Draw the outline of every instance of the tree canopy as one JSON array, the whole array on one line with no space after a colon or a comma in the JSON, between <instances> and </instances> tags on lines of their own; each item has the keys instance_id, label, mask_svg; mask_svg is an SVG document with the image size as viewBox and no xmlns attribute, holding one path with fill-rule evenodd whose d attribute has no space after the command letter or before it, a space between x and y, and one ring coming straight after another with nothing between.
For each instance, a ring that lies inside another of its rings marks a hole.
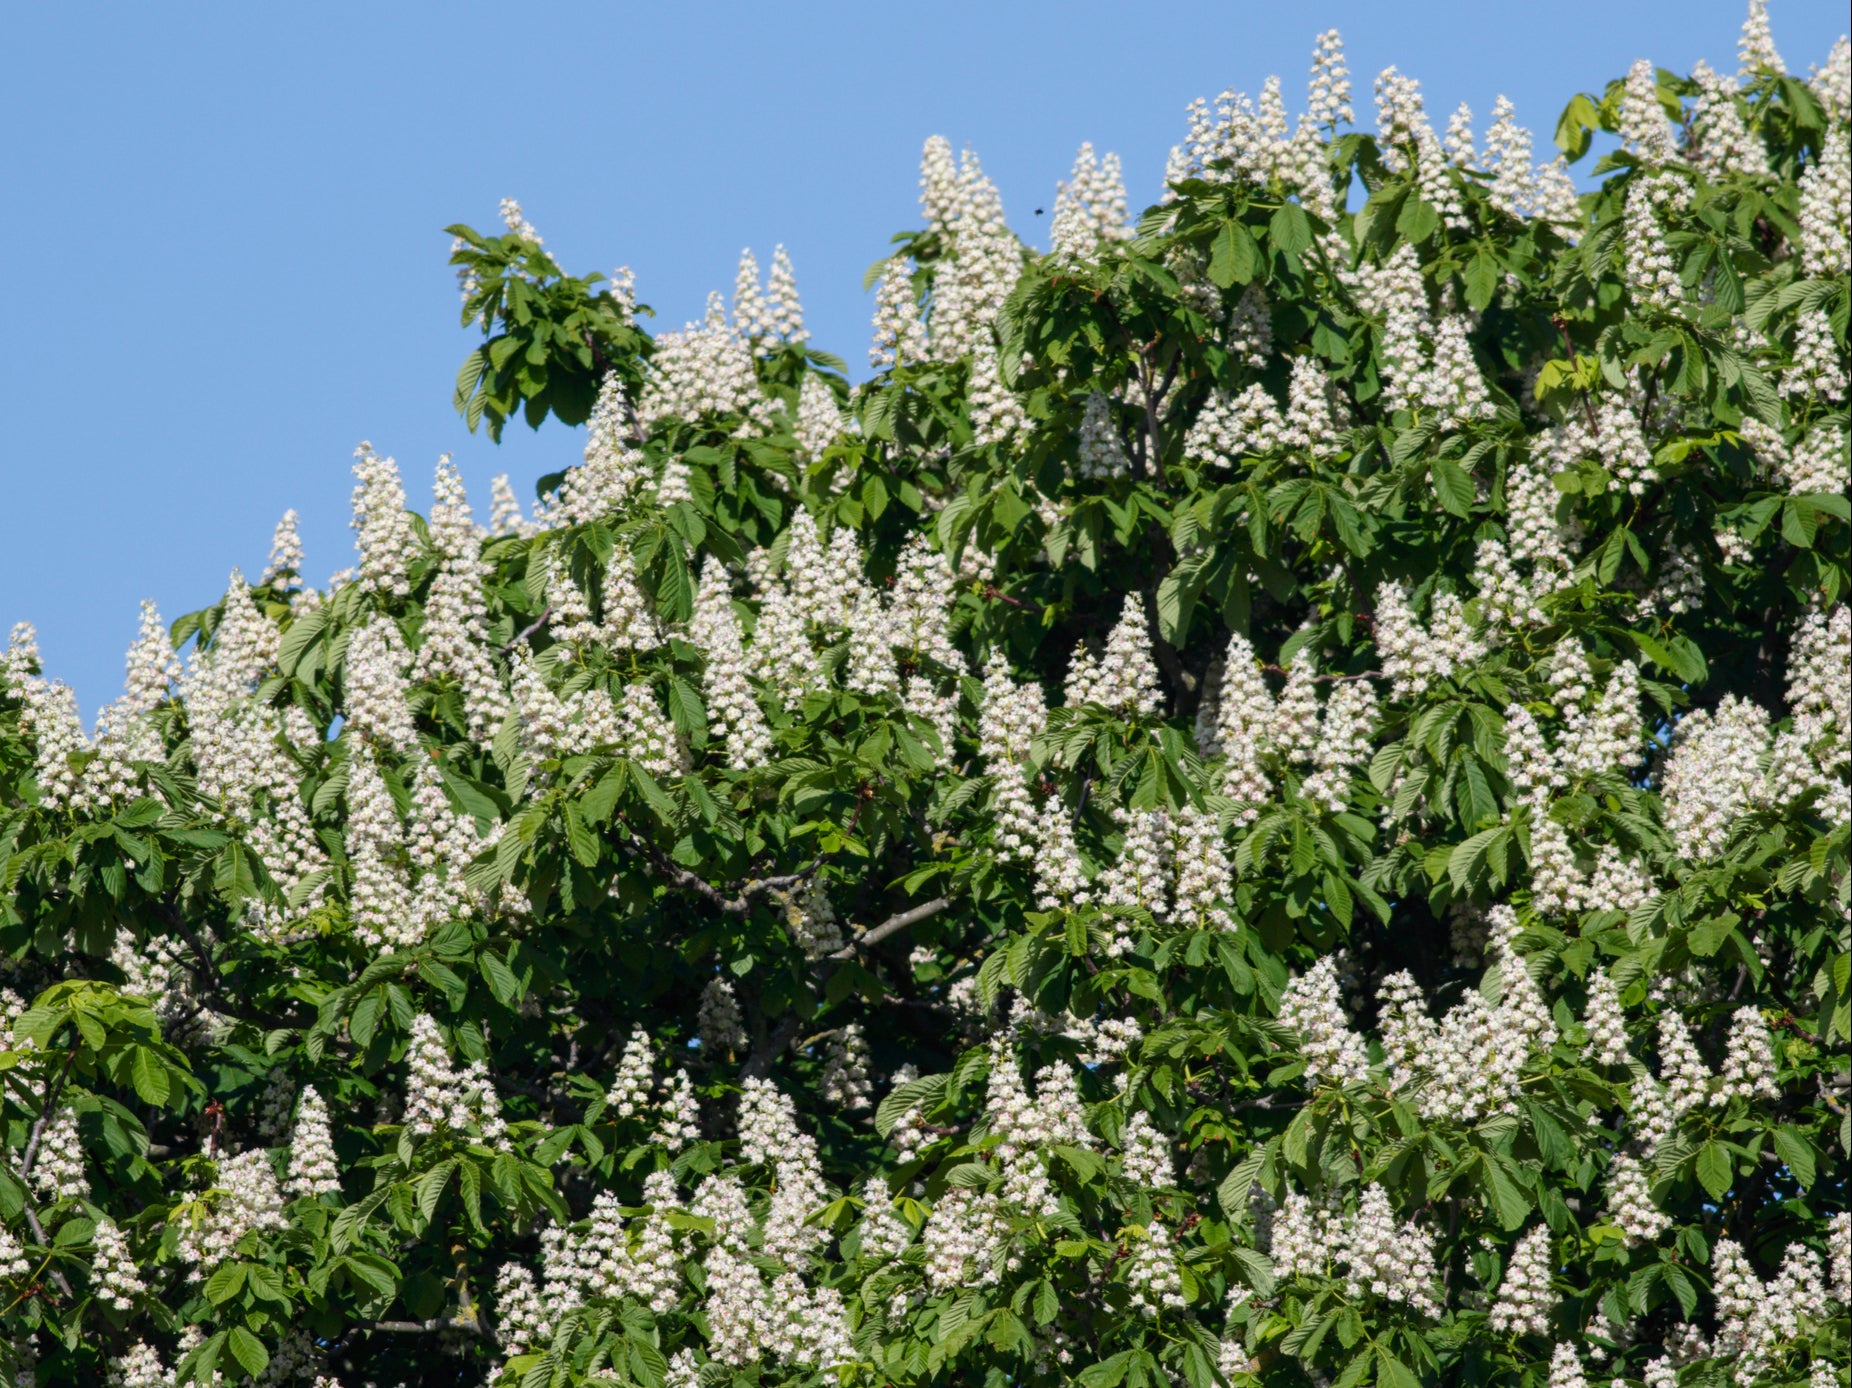
<instances>
[{"instance_id":1,"label":"tree canopy","mask_svg":"<svg viewBox=\"0 0 1852 1388\"><path fill-rule=\"evenodd\" d=\"M1410 77L1379 75L1374 132L1357 128L1339 36L1318 37L1305 113L1290 119L1279 83L1193 105L1158 202L1133 219L1116 159L1083 145L1040 255L1014 235L975 154L926 142L919 226L875 264L869 379L811 345L784 250L680 331L650 331L632 278L567 275L513 201L500 231L450 228L472 351L455 385L469 427L583 423L584 455L521 504L502 480L480 524L447 458L421 516L391 459L357 450L354 567L313 588L290 514L264 573L169 626L147 605L123 692L88 733L21 625L0 661L0 1355L12 1384L523 1385L1518 1386L1847 1384L1852 619L1848 615L1849 46L1804 78L1785 67L1755 0L1732 75L1635 67L1567 104L1547 163L1501 99L1480 143L1463 108L1438 135Z\"/></svg>"}]
</instances>

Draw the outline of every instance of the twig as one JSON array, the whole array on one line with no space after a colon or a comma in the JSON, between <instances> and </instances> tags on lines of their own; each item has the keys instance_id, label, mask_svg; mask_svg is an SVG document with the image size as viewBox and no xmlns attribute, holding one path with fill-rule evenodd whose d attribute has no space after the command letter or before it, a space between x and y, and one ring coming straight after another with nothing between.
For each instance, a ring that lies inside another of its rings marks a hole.
<instances>
[{"instance_id":1,"label":"twig","mask_svg":"<svg viewBox=\"0 0 1852 1388\"><path fill-rule=\"evenodd\" d=\"M820 857L795 873L771 877L747 879L731 897L698 875L673 862L643 836L633 831L628 846L648 859L652 866L670 881L670 885L695 892L721 912L730 915L744 915L750 910L752 898L788 889L801 884L816 874L823 861Z\"/></svg>"},{"instance_id":2,"label":"twig","mask_svg":"<svg viewBox=\"0 0 1852 1388\"><path fill-rule=\"evenodd\" d=\"M547 623L553 613L549 604L530 625L518 633L500 649L502 653L506 654L535 634L543 626Z\"/></svg>"},{"instance_id":3,"label":"twig","mask_svg":"<svg viewBox=\"0 0 1852 1388\"><path fill-rule=\"evenodd\" d=\"M455 1318L435 1318L425 1321L386 1320L360 1323L355 1329L385 1333L411 1334L439 1333L449 1330L479 1331L480 1322L473 1317L469 1319Z\"/></svg>"},{"instance_id":4,"label":"twig","mask_svg":"<svg viewBox=\"0 0 1852 1388\"><path fill-rule=\"evenodd\" d=\"M252 1006L227 992L212 956L204 942L171 900L158 898L153 904L155 912L185 943L193 957L182 961L197 984L215 998L227 1015L273 1029L306 1029L314 1024L314 1017L280 1013Z\"/></svg>"},{"instance_id":5,"label":"twig","mask_svg":"<svg viewBox=\"0 0 1852 1388\"><path fill-rule=\"evenodd\" d=\"M22 1181L29 1178L36 1162L44 1135L69 1074L74 1065L80 1047L81 1042L72 1046L63 1065L49 1087L41 1112L34 1124L22 1157L20 1176Z\"/></svg>"},{"instance_id":6,"label":"twig","mask_svg":"<svg viewBox=\"0 0 1852 1388\"><path fill-rule=\"evenodd\" d=\"M986 584L982 594L986 599L1001 601L1019 609L1040 615L1044 610L1040 606L1005 593L994 584Z\"/></svg>"},{"instance_id":7,"label":"twig","mask_svg":"<svg viewBox=\"0 0 1852 1388\"><path fill-rule=\"evenodd\" d=\"M49 1246L49 1241L34 1208L29 1192L29 1182L43 1139L69 1074L75 1063L81 1043L81 1038L78 1044L73 1044L62 1067L48 1088L42 1109L32 1128L23 1154L18 1178L22 1189L23 1212L35 1242L41 1246ZM61 1270L53 1268L50 1275L66 1296L71 1295L71 1287Z\"/></svg>"},{"instance_id":8,"label":"twig","mask_svg":"<svg viewBox=\"0 0 1852 1388\"><path fill-rule=\"evenodd\" d=\"M860 950L871 948L897 933L946 909L951 903L948 897L938 897L892 916L880 924L864 932L842 948L827 957L833 961L849 960Z\"/></svg>"},{"instance_id":9,"label":"twig","mask_svg":"<svg viewBox=\"0 0 1852 1388\"><path fill-rule=\"evenodd\" d=\"M844 1027L833 1027L804 1038L793 1045L793 1049L801 1053L807 1051L813 1046L841 1033Z\"/></svg>"},{"instance_id":10,"label":"twig","mask_svg":"<svg viewBox=\"0 0 1852 1388\"><path fill-rule=\"evenodd\" d=\"M1388 677L1379 671L1371 670L1352 675L1315 675L1311 678L1316 682L1330 682L1334 683L1355 682L1373 679L1383 679ZM1290 672L1284 667L1274 664L1264 664L1260 667L1265 671L1283 676L1289 676Z\"/></svg>"},{"instance_id":11,"label":"twig","mask_svg":"<svg viewBox=\"0 0 1852 1388\"><path fill-rule=\"evenodd\" d=\"M1160 405L1174 383L1182 360L1181 354L1173 357L1153 395L1152 406L1155 411Z\"/></svg>"},{"instance_id":12,"label":"twig","mask_svg":"<svg viewBox=\"0 0 1852 1388\"><path fill-rule=\"evenodd\" d=\"M1579 355L1573 345L1566 320L1559 317L1553 320L1561 335L1572 365L1579 363ZM1585 407L1591 432L1599 435L1600 431L1595 410L1588 392L1584 389L1580 392Z\"/></svg>"},{"instance_id":13,"label":"twig","mask_svg":"<svg viewBox=\"0 0 1852 1388\"><path fill-rule=\"evenodd\" d=\"M949 898L939 897L895 914L820 961L816 970L819 980L826 982L837 964L852 959L858 951L868 949L899 932L946 909L951 903ZM768 1035L752 1050L742 1067L742 1078L763 1078L773 1063L796 1039L803 1020L794 1012L787 1012Z\"/></svg>"}]
</instances>

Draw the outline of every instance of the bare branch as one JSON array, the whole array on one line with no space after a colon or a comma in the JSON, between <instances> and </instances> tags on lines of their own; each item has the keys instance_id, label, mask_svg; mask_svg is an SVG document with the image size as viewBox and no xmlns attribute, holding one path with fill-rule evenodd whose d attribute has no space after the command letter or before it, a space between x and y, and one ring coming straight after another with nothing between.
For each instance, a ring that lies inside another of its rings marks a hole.
<instances>
[{"instance_id":1,"label":"bare branch","mask_svg":"<svg viewBox=\"0 0 1852 1388\"><path fill-rule=\"evenodd\" d=\"M628 847L648 859L652 867L675 887L695 892L716 909L728 915L744 915L751 909L752 898L789 889L811 879L822 865L822 858L817 859L795 873L765 878L747 879L731 897L699 875L676 864L634 829Z\"/></svg>"},{"instance_id":2,"label":"bare branch","mask_svg":"<svg viewBox=\"0 0 1852 1388\"><path fill-rule=\"evenodd\" d=\"M1352 675L1334 675L1328 674L1311 676L1314 682L1344 683L1389 678L1380 671L1371 670ZM1284 667L1274 664L1263 664L1260 668L1267 672L1287 676L1291 673Z\"/></svg>"},{"instance_id":3,"label":"bare branch","mask_svg":"<svg viewBox=\"0 0 1852 1388\"><path fill-rule=\"evenodd\" d=\"M801 1026L801 1020L795 1012L787 1012L772 1031L750 1054L741 1069L742 1078L764 1078L775 1059L790 1046Z\"/></svg>"},{"instance_id":4,"label":"bare branch","mask_svg":"<svg viewBox=\"0 0 1852 1388\"><path fill-rule=\"evenodd\" d=\"M427 1321L386 1320L363 1323L359 1329L384 1333L410 1334L438 1333L453 1329L474 1329L473 1324L444 1318L435 1318Z\"/></svg>"},{"instance_id":5,"label":"bare branch","mask_svg":"<svg viewBox=\"0 0 1852 1388\"><path fill-rule=\"evenodd\" d=\"M828 956L832 960L846 960L854 957L857 952L870 948L897 933L944 910L951 904L949 898L938 897L890 917L878 925L864 932L842 948Z\"/></svg>"},{"instance_id":6,"label":"bare branch","mask_svg":"<svg viewBox=\"0 0 1852 1388\"><path fill-rule=\"evenodd\" d=\"M80 1045L73 1044L63 1065L48 1088L43 1106L32 1128L22 1157L20 1176L22 1181L29 1179L38 1157L44 1135L56 1110L57 1102L77 1057Z\"/></svg>"},{"instance_id":7,"label":"bare branch","mask_svg":"<svg viewBox=\"0 0 1852 1388\"><path fill-rule=\"evenodd\" d=\"M500 649L503 654L507 654L536 634L549 620L552 614L551 605L544 607L539 615L530 625L519 632Z\"/></svg>"},{"instance_id":8,"label":"bare branch","mask_svg":"<svg viewBox=\"0 0 1852 1388\"><path fill-rule=\"evenodd\" d=\"M182 962L197 985L215 999L217 1009L232 1017L268 1028L302 1030L314 1024L314 1017L301 1014L285 1014L254 1006L227 990L210 951L201 937L170 899L157 899L153 904L154 913L187 945L191 958L183 956Z\"/></svg>"},{"instance_id":9,"label":"bare branch","mask_svg":"<svg viewBox=\"0 0 1852 1388\"><path fill-rule=\"evenodd\" d=\"M43 1140L70 1072L74 1066L81 1043L72 1046L63 1065L47 1089L45 1101L31 1131L22 1158L18 1179L22 1189L23 1211L34 1240L39 1246L49 1246L49 1241L34 1208L30 1193L29 1181L42 1145ZM51 1277L67 1297L71 1294L71 1287L60 1269L51 1269Z\"/></svg>"},{"instance_id":10,"label":"bare branch","mask_svg":"<svg viewBox=\"0 0 1852 1388\"><path fill-rule=\"evenodd\" d=\"M826 981L837 965L854 957L859 951L868 949L899 932L946 909L951 904L949 898L938 897L894 915L860 935L848 944L819 961L815 971L821 981ZM742 1078L763 1078L777 1058L787 1050L797 1038L803 1021L796 1012L787 1012L770 1032L755 1046L742 1066Z\"/></svg>"}]
</instances>

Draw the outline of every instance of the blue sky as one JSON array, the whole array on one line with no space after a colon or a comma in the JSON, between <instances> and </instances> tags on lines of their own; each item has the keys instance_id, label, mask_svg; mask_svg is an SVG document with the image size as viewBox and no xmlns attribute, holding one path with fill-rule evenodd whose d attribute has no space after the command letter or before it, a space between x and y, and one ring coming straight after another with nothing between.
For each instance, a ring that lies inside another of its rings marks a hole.
<instances>
[{"instance_id":1,"label":"blue sky","mask_svg":"<svg viewBox=\"0 0 1852 1388\"><path fill-rule=\"evenodd\" d=\"M1422 80L1437 127L1465 99L1483 124L1496 94L1508 94L1545 146L1564 101L1645 57L1682 71L1700 56L1733 71L1739 0L1634 0L1593 10L1478 3L1032 3L721 5L322 3L311 5L45 5L12 7L4 107L12 309L3 349L11 412L0 457L0 630L23 618L37 623L49 671L75 685L87 715L115 693L142 597L171 618L214 599L234 566L260 570L277 516L300 510L312 582L351 562L348 467L359 439L397 458L421 510L438 454L453 452L483 513L490 476L507 470L525 498L534 478L577 459L573 430L511 426L502 447L468 434L449 404L454 372L467 350L441 227L456 220L490 226L500 196L516 195L568 270L636 268L640 295L671 328L698 314L709 288L729 289L740 248L790 248L815 341L863 368L870 304L860 278L894 231L917 225L917 153L930 133L978 151L1020 233L1042 243L1055 190L1082 139L1122 155L1134 209L1151 201L1189 99L1281 76L1296 111L1315 32L1341 28L1367 124L1371 75L1391 62ZM1773 0L1775 35L1792 71L1822 60L1846 19L1836 2Z\"/></svg>"}]
</instances>

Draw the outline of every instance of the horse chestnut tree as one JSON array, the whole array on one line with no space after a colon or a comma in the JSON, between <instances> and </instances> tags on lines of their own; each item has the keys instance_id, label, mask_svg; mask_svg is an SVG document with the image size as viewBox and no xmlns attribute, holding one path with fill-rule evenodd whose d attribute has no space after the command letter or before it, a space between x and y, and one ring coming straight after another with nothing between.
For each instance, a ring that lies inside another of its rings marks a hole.
<instances>
[{"instance_id":1,"label":"horse chestnut tree","mask_svg":"<svg viewBox=\"0 0 1852 1388\"><path fill-rule=\"evenodd\" d=\"M870 379L809 345L789 258L742 262L735 292L681 331L646 332L631 280L565 275L513 202L498 233L452 228L465 322L483 332L456 385L469 424L584 423L583 461L477 513L447 461L420 516L392 460L358 451L354 567L313 588L288 516L265 572L170 626L147 607L123 694L88 733L21 626L0 662L0 1349L13 1384L522 1385L1499 1385L1846 1384L1851 629L1848 624L1848 45L1804 79L1785 69L1757 0L1733 75L1635 68L1567 106L1547 163L1502 101L1479 142L1463 109L1436 134L1414 80L1378 76L1374 133L1357 129L1338 35L1318 38L1306 113L1291 119L1279 85L1194 106L1156 203L1132 220L1116 160L1083 147L1041 255L1017 240L975 155L927 142L920 227L875 266ZM1566 166L1606 146L1580 193Z\"/></svg>"}]
</instances>

